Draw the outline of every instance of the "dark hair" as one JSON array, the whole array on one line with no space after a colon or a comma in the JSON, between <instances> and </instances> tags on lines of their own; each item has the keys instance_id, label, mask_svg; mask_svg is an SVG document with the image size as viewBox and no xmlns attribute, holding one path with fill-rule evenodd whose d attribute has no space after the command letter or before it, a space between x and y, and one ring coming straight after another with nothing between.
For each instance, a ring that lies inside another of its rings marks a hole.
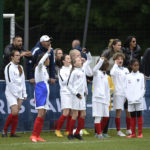
<instances>
[{"instance_id":1,"label":"dark hair","mask_svg":"<svg viewBox=\"0 0 150 150\"><path fill-rule=\"evenodd\" d=\"M123 61L125 59L125 55L123 53L119 52L115 53L113 56L113 60L115 60L119 58L120 57L122 57Z\"/></svg>"},{"instance_id":2,"label":"dark hair","mask_svg":"<svg viewBox=\"0 0 150 150\"><path fill-rule=\"evenodd\" d=\"M36 61L36 63L33 68L35 70L36 67L41 59L45 54L46 53L41 53L38 57Z\"/></svg>"},{"instance_id":3,"label":"dark hair","mask_svg":"<svg viewBox=\"0 0 150 150\"><path fill-rule=\"evenodd\" d=\"M10 54L10 60L12 60L11 57L14 57L15 53L17 52L21 53L17 50L12 50ZM18 63L18 68L20 76L21 76L23 72L22 68Z\"/></svg>"},{"instance_id":4,"label":"dark hair","mask_svg":"<svg viewBox=\"0 0 150 150\"><path fill-rule=\"evenodd\" d=\"M136 62L140 63L139 62L138 60L134 58L134 60L133 58L130 62L130 66L131 66Z\"/></svg>"},{"instance_id":5,"label":"dark hair","mask_svg":"<svg viewBox=\"0 0 150 150\"><path fill-rule=\"evenodd\" d=\"M125 48L130 47L130 43L134 37L135 39L136 37L132 35L133 36L128 36L124 44L124 46Z\"/></svg>"},{"instance_id":6,"label":"dark hair","mask_svg":"<svg viewBox=\"0 0 150 150\"><path fill-rule=\"evenodd\" d=\"M103 71L106 71L109 66L109 63L107 58L104 58L104 61L102 65L99 69ZM99 62L100 58L97 60L97 64Z\"/></svg>"},{"instance_id":7,"label":"dark hair","mask_svg":"<svg viewBox=\"0 0 150 150\"><path fill-rule=\"evenodd\" d=\"M23 38L21 36L17 35L14 37L13 36L13 41L17 38Z\"/></svg>"},{"instance_id":8,"label":"dark hair","mask_svg":"<svg viewBox=\"0 0 150 150\"><path fill-rule=\"evenodd\" d=\"M60 62L60 66L61 68L64 64L63 61L64 61L67 55L70 56L67 54L65 54L61 57Z\"/></svg>"}]
</instances>

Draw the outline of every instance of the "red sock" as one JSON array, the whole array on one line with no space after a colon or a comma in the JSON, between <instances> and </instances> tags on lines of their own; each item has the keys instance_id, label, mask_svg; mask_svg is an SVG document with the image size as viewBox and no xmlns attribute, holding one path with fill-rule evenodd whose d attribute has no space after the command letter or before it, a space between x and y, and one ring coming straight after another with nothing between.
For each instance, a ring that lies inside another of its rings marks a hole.
<instances>
[{"instance_id":1,"label":"red sock","mask_svg":"<svg viewBox=\"0 0 150 150\"><path fill-rule=\"evenodd\" d=\"M39 136L43 126L44 119L40 117L37 117L35 121L33 131L32 136L37 136L38 137ZM41 122L42 122L42 123L41 124Z\"/></svg>"},{"instance_id":2,"label":"red sock","mask_svg":"<svg viewBox=\"0 0 150 150\"><path fill-rule=\"evenodd\" d=\"M79 118L78 121L77 129L75 134L79 134L80 133L80 129L81 131L84 127L84 123L85 119L81 118Z\"/></svg>"},{"instance_id":3,"label":"red sock","mask_svg":"<svg viewBox=\"0 0 150 150\"><path fill-rule=\"evenodd\" d=\"M115 118L116 127L117 131L120 131L120 118Z\"/></svg>"},{"instance_id":4,"label":"red sock","mask_svg":"<svg viewBox=\"0 0 150 150\"><path fill-rule=\"evenodd\" d=\"M72 135L73 133L73 128L74 130L76 120L73 120L71 117L69 130L69 135Z\"/></svg>"},{"instance_id":5,"label":"red sock","mask_svg":"<svg viewBox=\"0 0 150 150\"><path fill-rule=\"evenodd\" d=\"M6 134L9 126L12 122L12 114L8 114L10 115L8 116L5 124L4 127L5 134Z\"/></svg>"},{"instance_id":6,"label":"red sock","mask_svg":"<svg viewBox=\"0 0 150 150\"><path fill-rule=\"evenodd\" d=\"M13 133L14 135L17 127L18 121L18 115L14 116L12 116L12 120L11 129L11 136Z\"/></svg>"},{"instance_id":7,"label":"red sock","mask_svg":"<svg viewBox=\"0 0 150 150\"><path fill-rule=\"evenodd\" d=\"M135 136L136 132L136 117L131 117L130 124L131 122L131 126L132 136L134 134Z\"/></svg>"},{"instance_id":8,"label":"red sock","mask_svg":"<svg viewBox=\"0 0 150 150\"><path fill-rule=\"evenodd\" d=\"M65 121L66 117L67 116L62 115L61 116L58 121L57 130L60 130Z\"/></svg>"},{"instance_id":9,"label":"red sock","mask_svg":"<svg viewBox=\"0 0 150 150\"><path fill-rule=\"evenodd\" d=\"M131 117L126 117L126 122L127 130L131 129L131 127L130 120L131 122Z\"/></svg>"},{"instance_id":10,"label":"red sock","mask_svg":"<svg viewBox=\"0 0 150 150\"><path fill-rule=\"evenodd\" d=\"M44 122L44 119L40 117L38 117L40 121L38 122L40 122L39 127L37 131L37 137L40 137L40 134L42 130Z\"/></svg>"},{"instance_id":11,"label":"red sock","mask_svg":"<svg viewBox=\"0 0 150 150\"><path fill-rule=\"evenodd\" d=\"M105 127L106 126L109 119L109 117L103 117L102 121L101 122L101 130L103 131Z\"/></svg>"},{"instance_id":12,"label":"red sock","mask_svg":"<svg viewBox=\"0 0 150 150\"><path fill-rule=\"evenodd\" d=\"M139 117L137 117L138 125L138 135L141 135L142 134L143 122L143 117L141 116Z\"/></svg>"},{"instance_id":13,"label":"red sock","mask_svg":"<svg viewBox=\"0 0 150 150\"><path fill-rule=\"evenodd\" d=\"M69 131L69 126L71 118L70 114L69 116L68 114L67 118L66 131Z\"/></svg>"},{"instance_id":14,"label":"red sock","mask_svg":"<svg viewBox=\"0 0 150 150\"><path fill-rule=\"evenodd\" d=\"M95 123L95 127L97 134L101 134L102 130L101 129L101 123Z\"/></svg>"}]
</instances>

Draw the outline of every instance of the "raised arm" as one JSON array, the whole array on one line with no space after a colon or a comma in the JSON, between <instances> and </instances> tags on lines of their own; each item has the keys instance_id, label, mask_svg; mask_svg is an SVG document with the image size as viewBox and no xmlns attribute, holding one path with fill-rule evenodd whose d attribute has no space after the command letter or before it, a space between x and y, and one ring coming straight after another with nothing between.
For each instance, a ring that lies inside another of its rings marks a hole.
<instances>
[{"instance_id":1,"label":"raised arm","mask_svg":"<svg viewBox=\"0 0 150 150\"><path fill-rule=\"evenodd\" d=\"M104 57L102 57L102 59L101 57L99 61L93 69L93 73L96 73L97 69L98 71L102 65L104 61Z\"/></svg>"}]
</instances>

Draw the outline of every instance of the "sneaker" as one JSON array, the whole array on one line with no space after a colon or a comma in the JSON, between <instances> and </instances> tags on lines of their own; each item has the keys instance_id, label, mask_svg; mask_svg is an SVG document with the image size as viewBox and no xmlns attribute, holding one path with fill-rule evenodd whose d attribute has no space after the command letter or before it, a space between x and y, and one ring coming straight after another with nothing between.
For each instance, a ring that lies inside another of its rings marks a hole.
<instances>
[{"instance_id":1,"label":"sneaker","mask_svg":"<svg viewBox=\"0 0 150 150\"><path fill-rule=\"evenodd\" d=\"M110 138L112 136L107 135L109 134L103 133L103 136L106 138Z\"/></svg>"},{"instance_id":2,"label":"sneaker","mask_svg":"<svg viewBox=\"0 0 150 150\"><path fill-rule=\"evenodd\" d=\"M37 137L35 136L30 136L30 140L33 142L37 142Z\"/></svg>"},{"instance_id":3,"label":"sneaker","mask_svg":"<svg viewBox=\"0 0 150 150\"><path fill-rule=\"evenodd\" d=\"M56 136L59 137L63 137L62 132L61 134L60 130L56 130L55 133Z\"/></svg>"},{"instance_id":4,"label":"sneaker","mask_svg":"<svg viewBox=\"0 0 150 150\"><path fill-rule=\"evenodd\" d=\"M45 142L47 141L41 138L42 137L37 137L36 140L38 141Z\"/></svg>"},{"instance_id":5,"label":"sneaker","mask_svg":"<svg viewBox=\"0 0 150 150\"><path fill-rule=\"evenodd\" d=\"M119 131L118 130L117 135L122 137L125 136L126 136L123 132Z\"/></svg>"},{"instance_id":6,"label":"sneaker","mask_svg":"<svg viewBox=\"0 0 150 150\"><path fill-rule=\"evenodd\" d=\"M140 138L143 138L143 134L141 134L136 137Z\"/></svg>"},{"instance_id":7,"label":"sneaker","mask_svg":"<svg viewBox=\"0 0 150 150\"><path fill-rule=\"evenodd\" d=\"M128 136L125 137L130 138L136 138L136 134L132 134Z\"/></svg>"},{"instance_id":8,"label":"sneaker","mask_svg":"<svg viewBox=\"0 0 150 150\"><path fill-rule=\"evenodd\" d=\"M65 130L64 135L68 136L69 135L69 131L66 131Z\"/></svg>"},{"instance_id":9,"label":"sneaker","mask_svg":"<svg viewBox=\"0 0 150 150\"><path fill-rule=\"evenodd\" d=\"M131 129L127 130L126 129L126 134L129 135L133 134L132 133Z\"/></svg>"},{"instance_id":10,"label":"sneaker","mask_svg":"<svg viewBox=\"0 0 150 150\"><path fill-rule=\"evenodd\" d=\"M15 134L11 134L10 137L22 137L20 136Z\"/></svg>"},{"instance_id":11,"label":"sneaker","mask_svg":"<svg viewBox=\"0 0 150 150\"><path fill-rule=\"evenodd\" d=\"M97 138L97 134L98 135L96 132L94 136Z\"/></svg>"},{"instance_id":12,"label":"sneaker","mask_svg":"<svg viewBox=\"0 0 150 150\"><path fill-rule=\"evenodd\" d=\"M103 133L97 135L98 140L99 139L104 139L104 136L101 134Z\"/></svg>"},{"instance_id":13,"label":"sneaker","mask_svg":"<svg viewBox=\"0 0 150 150\"><path fill-rule=\"evenodd\" d=\"M89 134L86 129L82 129L83 135L89 135Z\"/></svg>"},{"instance_id":14,"label":"sneaker","mask_svg":"<svg viewBox=\"0 0 150 150\"><path fill-rule=\"evenodd\" d=\"M8 137L7 133L3 130L2 129L1 135L2 133L2 137Z\"/></svg>"},{"instance_id":15,"label":"sneaker","mask_svg":"<svg viewBox=\"0 0 150 150\"><path fill-rule=\"evenodd\" d=\"M73 140L74 138L74 136L73 135L69 135L66 137L70 140Z\"/></svg>"},{"instance_id":16,"label":"sneaker","mask_svg":"<svg viewBox=\"0 0 150 150\"><path fill-rule=\"evenodd\" d=\"M79 135L81 134L76 134L73 136L79 140L83 140L83 138Z\"/></svg>"}]
</instances>

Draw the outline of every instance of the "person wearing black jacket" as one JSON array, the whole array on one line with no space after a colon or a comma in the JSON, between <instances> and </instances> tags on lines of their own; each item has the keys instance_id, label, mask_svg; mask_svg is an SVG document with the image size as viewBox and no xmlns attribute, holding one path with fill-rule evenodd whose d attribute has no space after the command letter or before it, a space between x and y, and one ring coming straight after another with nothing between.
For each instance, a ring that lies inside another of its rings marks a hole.
<instances>
[{"instance_id":1,"label":"person wearing black jacket","mask_svg":"<svg viewBox=\"0 0 150 150\"><path fill-rule=\"evenodd\" d=\"M4 50L3 61L0 73L0 79L4 79L4 69L6 65L10 62L10 55L13 50L18 50L21 54L22 59L24 55L26 57L31 57L32 55L30 51L24 49L23 45L23 41L21 36L15 36L13 39L13 43L7 45ZM21 62L23 61L21 58Z\"/></svg>"},{"instance_id":2,"label":"person wearing black jacket","mask_svg":"<svg viewBox=\"0 0 150 150\"><path fill-rule=\"evenodd\" d=\"M136 41L136 37L134 36L128 36L123 48L122 47L123 52L125 55L125 57L124 66L129 68L130 61L134 58L138 60L140 63L141 61L142 51L140 46L138 45Z\"/></svg>"}]
</instances>

